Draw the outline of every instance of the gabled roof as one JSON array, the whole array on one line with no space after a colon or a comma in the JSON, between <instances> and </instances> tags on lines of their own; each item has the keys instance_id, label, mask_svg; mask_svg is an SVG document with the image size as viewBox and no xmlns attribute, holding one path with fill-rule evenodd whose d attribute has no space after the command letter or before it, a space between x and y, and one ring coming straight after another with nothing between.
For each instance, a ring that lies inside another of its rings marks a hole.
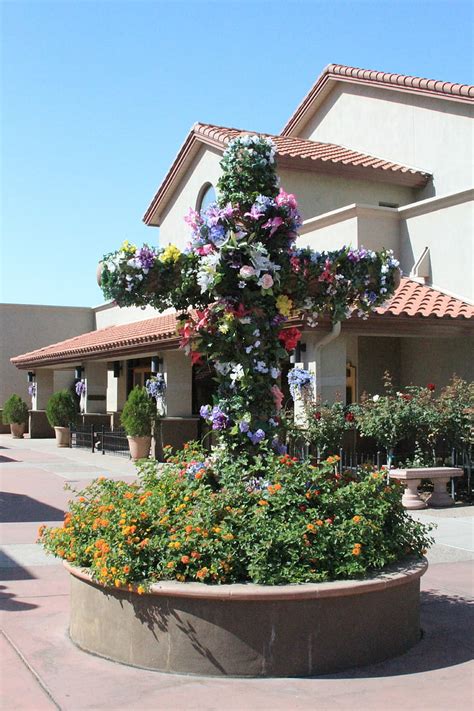
<instances>
[{"instance_id":1,"label":"gabled roof","mask_svg":"<svg viewBox=\"0 0 474 711\"><path fill-rule=\"evenodd\" d=\"M430 177L428 173L335 144L318 142L294 137L259 134L271 138L275 144L279 167L296 167L325 172L351 174L356 178L388 182L413 187L423 187ZM159 225L159 216L174 188L183 175L190 162L202 145L207 145L223 151L230 140L240 135L252 132L234 128L228 128L209 124L195 123L145 214L143 219L146 224Z\"/></svg>"},{"instance_id":2,"label":"gabled roof","mask_svg":"<svg viewBox=\"0 0 474 711\"><path fill-rule=\"evenodd\" d=\"M179 339L176 333L176 315L172 313L141 321L97 330L12 358L11 362L19 368L24 369L59 364L73 363L86 359L102 358L117 359L133 353L141 353L156 349L177 348ZM373 319L401 317L408 317L413 321L422 319L433 324L454 324L474 318L474 307L456 298L446 295L435 289L418 283L404 276L395 294L385 307L378 309ZM353 318L348 322L359 321L357 325L359 330L363 330L370 319L366 323Z\"/></svg>"},{"instance_id":3,"label":"gabled roof","mask_svg":"<svg viewBox=\"0 0 474 711\"><path fill-rule=\"evenodd\" d=\"M398 74L358 68L336 64L330 64L323 71L307 95L299 105L282 130L281 135L291 135L297 132L302 123L306 122L309 110L313 110L325 97L334 86L335 82L348 82L354 84L363 84L391 90L399 91L465 103L472 103L474 99L474 86Z\"/></svg>"},{"instance_id":4,"label":"gabled roof","mask_svg":"<svg viewBox=\"0 0 474 711\"><path fill-rule=\"evenodd\" d=\"M111 326L86 333L39 349L13 358L10 361L19 368L33 367L37 365L47 365L71 362L75 362L83 358L106 357L119 357L139 351L143 352L151 349L177 346L179 339L176 332L177 325L176 314L172 313L144 320L126 324Z\"/></svg>"}]
</instances>

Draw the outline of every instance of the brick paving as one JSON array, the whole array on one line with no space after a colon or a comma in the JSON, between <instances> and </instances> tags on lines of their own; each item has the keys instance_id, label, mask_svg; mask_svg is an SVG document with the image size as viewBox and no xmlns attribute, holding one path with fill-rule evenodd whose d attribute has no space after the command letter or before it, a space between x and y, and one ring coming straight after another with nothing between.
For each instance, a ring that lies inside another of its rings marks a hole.
<instances>
[{"instance_id":1,"label":"brick paving","mask_svg":"<svg viewBox=\"0 0 474 711\"><path fill-rule=\"evenodd\" d=\"M130 480L134 477L134 466L126 460L78 451L56 449L51 440L14 441L7 435L0 435L0 460L2 487L0 528L1 674L2 708L6 711L40 711L54 709L65 711L99 710L218 711L300 711L358 708L377 711L408 710L446 711L471 708L474 700L472 659L474 652L473 618L474 560L472 507L418 512L417 517L436 520L440 525L437 543L429 554L430 568L422 580L422 641L399 658L365 668L323 677L299 679L215 679L165 674L123 666L82 652L70 640L67 633L69 614L69 579L61 564L34 545L38 524L60 522L69 494L63 490L65 482L80 487L100 474Z\"/></svg>"}]
</instances>

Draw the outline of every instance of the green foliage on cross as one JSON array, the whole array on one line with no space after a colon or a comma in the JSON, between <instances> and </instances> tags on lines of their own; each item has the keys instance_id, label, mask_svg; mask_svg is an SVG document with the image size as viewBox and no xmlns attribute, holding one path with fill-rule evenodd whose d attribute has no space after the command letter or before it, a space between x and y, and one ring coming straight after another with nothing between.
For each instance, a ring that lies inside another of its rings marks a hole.
<instances>
[{"instance_id":1,"label":"green foliage on cross","mask_svg":"<svg viewBox=\"0 0 474 711\"><path fill-rule=\"evenodd\" d=\"M191 231L190 241L184 253L173 245L160 249L123 244L119 251L104 256L101 281L105 297L115 300L119 306L150 305L160 311L172 307L179 312L181 345L195 363L203 360L213 365L218 385L215 401L201 408L201 413L230 449L245 448L251 453L270 445L277 449L283 447L279 433L279 414L282 398L280 382L282 364L294 350L301 336L297 323L313 328L320 318L329 318L332 322L341 321L355 314L365 317L393 294L398 276L398 263L388 249L376 252L346 247L332 252L320 252L296 246L297 232L301 222L295 197L278 188L274 144L266 137L243 135L230 142L221 163L222 175L218 185L220 199L201 214L191 210L186 219Z\"/></svg>"}]
</instances>

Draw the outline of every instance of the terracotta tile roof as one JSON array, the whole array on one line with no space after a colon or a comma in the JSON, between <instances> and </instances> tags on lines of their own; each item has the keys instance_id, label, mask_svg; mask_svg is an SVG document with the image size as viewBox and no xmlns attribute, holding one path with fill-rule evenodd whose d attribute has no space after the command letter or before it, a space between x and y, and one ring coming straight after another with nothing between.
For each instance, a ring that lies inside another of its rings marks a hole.
<instances>
[{"instance_id":1,"label":"terracotta tile roof","mask_svg":"<svg viewBox=\"0 0 474 711\"><path fill-rule=\"evenodd\" d=\"M330 84L335 81L367 84L381 88L425 95L460 102L471 103L474 99L474 86L464 84L442 81L365 69L336 64L330 64L323 71L307 95L299 105L282 130L282 135L292 134L310 106L320 97L324 96L328 89Z\"/></svg>"},{"instance_id":2,"label":"terracotta tile roof","mask_svg":"<svg viewBox=\"0 0 474 711\"><path fill-rule=\"evenodd\" d=\"M176 332L176 315L172 313L141 321L108 327L83 334L49 346L12 358L11 362L19 368L30 367L66 362L74 362L84 358L106 356L110 358L139 351L145 351L155 347L169 347L177 344L178 340Z\"/></svg>"},{"instance_id":3,"label":"terracotta tile roof","mask_svg":"<svg viewBox=\"0 0 474 711\"><path fill-rule=\"evenodd\" d=\"M454 297L445 294L433 288L402 276L401 282L394 295L385 307L377 309L377 313L387 316L397 316L404 315L414 317L431 317L456 319L460 318L469 319L474 318L474 306Z\"/></svg>"},{"instance_id":4,"label":"terracotta tile roof","mask_svg":"<svg viewBox=\"0 0 474 711\"><path fill-rule=\"evenodd\" d=\"M293 137L259 133L272 139L275 144L280 166L297 162L299 167L332 172L350 172L357 177L365 179L381 180L413 187L423 187L430 177L429 173L357 151L336 144L319 142ZM208 124L196 123L193 127L152 201L143 218L145 224L151 224L157 212L165 203L175 182L181 178L186 166L197 150L197 147L203 143L222 150L235 137L253 132L241 129L224 127Z\"/></svg>"},{"instance_id":5,"label":"terracotta tile roof","mask_svg":"<svg viewBox=\"0 0 474 711\"><path fill-rule=\"evenodd\" d=\"M75 362L85 359L105 357L111 359L134 353L145 352L154 348L171 348L179 346L176 334L176 314L168 314L142 321L100 329L12 358L11 362L18 367L24 369L70 362ZM462 320L474 318L474 307L458 299L446 295L435 289L418 283L403 276L401 282L394 296L384 308L377 309L378 316L392 318L397 316L420 317L430 318L432 322L455 323L458 319Z\"/></svg>"}]
</instances>

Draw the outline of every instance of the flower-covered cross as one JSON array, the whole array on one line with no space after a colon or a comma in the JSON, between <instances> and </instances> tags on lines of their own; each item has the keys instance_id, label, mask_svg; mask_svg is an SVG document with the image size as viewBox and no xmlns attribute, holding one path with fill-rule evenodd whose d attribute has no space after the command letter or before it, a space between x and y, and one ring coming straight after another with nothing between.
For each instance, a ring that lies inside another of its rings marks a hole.
<instances>
[{"instance_id":1,"label":"flower-covered cross","mask_svg":"<svg viewBox=\"0 0 474 711\"><path fill-rule=\"evenodd\" d=\"M161 311L173 306L179 313L181 345L195 364L205 360L214 366L218 386L214 404L201 407L201 414L223 438L227 448L247 448L255 454L262 443L281 450L278 415L282 405L280 381L282 363L292 353L301 337L301 330L291 323L292 317L313 327L324 314L336 323L354 314L365 317L393 294L398 274L398 263L388 249L378 252L344 247L338 251L322 252L297 247L296 240L301 221L295 197L280 188L275 165L275 149L271 140L261 136L243 135L230 142L221 161L222 175L218 183L219 199L200 214L192 210L185 219L191 230L190 242L183 253L174 244L161 249L123 244L119 251L104 256L101 279L104 295L121 306L150 305ZM297 375L293 387L300 384Z\"/></svg>"}]
</instances>

